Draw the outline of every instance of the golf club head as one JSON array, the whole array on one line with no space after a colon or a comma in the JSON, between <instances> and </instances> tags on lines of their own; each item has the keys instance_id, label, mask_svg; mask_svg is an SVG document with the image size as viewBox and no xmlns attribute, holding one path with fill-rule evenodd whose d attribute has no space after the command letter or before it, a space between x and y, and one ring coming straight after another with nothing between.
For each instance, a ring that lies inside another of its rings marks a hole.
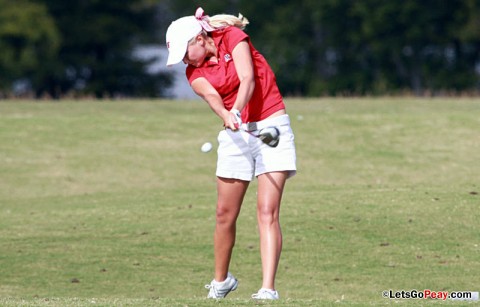
<instances>
[{"instance_id":1,"label":"golf club head","mask_svg":"<svg viewBox=\"0 0 480 307\"><path fill-rule=\"evenodd\" d=\"M275 147L278 145L279 141L280 134L279 130L275 127L267 127L265 128L260 130L258 136L258 137L262 142L271 147Z\"/></svg>"}]
</instances>

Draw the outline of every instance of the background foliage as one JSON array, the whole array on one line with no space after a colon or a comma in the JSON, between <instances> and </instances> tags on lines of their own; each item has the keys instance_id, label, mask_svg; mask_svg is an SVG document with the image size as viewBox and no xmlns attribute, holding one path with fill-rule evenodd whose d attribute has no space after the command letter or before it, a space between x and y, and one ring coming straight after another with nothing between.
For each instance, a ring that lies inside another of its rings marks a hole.
<instances>
[{"instance_id":1,"label":"background foliage","mask_svg":"<svg viewBox=\"0 0 480 307\"><path fill-rule=\"evenodd\" d=\"M302 1L284 0L240 1L145 0L105 1L91 0L67 2L59 0L22 0L18 1L0 0L0 91L6 96L22 85L33 91L38 98L45 93L55 98L70 93L100 97L133 96L162 96L172 80L166 73L146 74L148 62L131 56L134 48L144 44L164 44L164 32L171 21L182 16L193 14L197 6L202 6L210 16L218 13L243 14L252 21L247 30L257 48L266 56L276 73L283 94L300 96L386 94L413 93L417 95L432 94L479 93L480 86L480 2L475 0L421 1L412 0L396 1L365 0L357 1L346 0Z\"/></svg>"},{"instance_id":2,"label":"background foliage","mask_svg":"<svg viewBox=\"0 0 480 307\"><path fill-rule=\"evenodd\" d=\"M104 1L91 0L79 1L45 0L22 0L26 6L19 6L17 1L1 0L0 27L0 46L6 46L0 53L0 70L5 76L1 80L1 88L5 91L16 82L23 81L39 97L45 94L55 98L68 94L93 95L97 97L134 96L161 96L165 87L170 84L170 79L165 73L148 74L145 69L148 61L135 58L132 51L139 45L156 41L155 32L157 23L156 18L158 6L154 1L144 0Z\"/></svg>"}]
</instances>

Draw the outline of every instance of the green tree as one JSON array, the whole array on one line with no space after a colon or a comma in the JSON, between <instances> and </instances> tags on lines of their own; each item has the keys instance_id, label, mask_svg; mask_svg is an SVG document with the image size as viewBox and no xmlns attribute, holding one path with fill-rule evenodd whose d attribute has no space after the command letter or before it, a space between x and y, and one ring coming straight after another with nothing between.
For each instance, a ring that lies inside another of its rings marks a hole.
<instances>
[{"instance_id":1,"label":"green tree","mask_svg":"<svg viewBox=\"0 0 480 307\"><path fill-rule=\"evenodd\" d=\"M347 0L304 0L220 1L216 0L203 3L199 1L170 0L174 19L184 15L192 15L197 6L203 6L208 14L227 13L236 14L240 12L249 18L251 23L246 30L257 48L264 54L276 73L279 86L285 95L337 95L382 94L409 91L419 94L426 92L479 90L480 84L478 68L480 61L480 2L476 0L450 0L446 1L430 0L404 0L400 1L368 0L357 1Z\"/></svg>"},{"instance_id":2,"label":"green tree","mask_svg":"<svg viewBox=\"0 0 480 307\"><path fill-rule=\"evenodd\" d=\"M437 1L433 0L419 1L414 0L394 1L368 0L361 1L335 0L326 0L319 2L312 2L311 8L316 14L316 21L323 26L325 40L318 48L323 54L323 58L328 58L328 51L332 56L331 61L336 70L334 74L321 76L319 83L325 84L328 91L362 94L369 93L377 94L406 90L421 94L427 90L433 92L444 90L466 90L474 88L478 82L478 75L475 71L475 64L480 62L479 53L480 32L478 30L478 15L480 7L477 1L463 0Z\"/></svg>"},{"instance_id":3,"label":"green tree","mask_svg":"<svg viewBox=\"0 0 480 307\"><path fill-rule=\"evenodd\" d=\"M170 78L167 74L159 73L153 75L146 72L147 61L134 58L131 53L138 44L156 42L156 27L155 18L156 10L155 1L147 0L102 0L67 1L61 0L35 0L47 6L50 13L54 18L62 37L62 43L55 68L55 72L42 80L42 86L37 88L37 95L45 91L56 97L72 91L95 95L96 97L135 96L160 96L171 82Z\"/></svg>"},{"instance_id":4,"label":"green tree","mask_svg":"<svg viewBox=\"0 0 480 307\"><path fill-rule=\"evenodd\" d=\"M387 80L389 88L395 87L410 88L419 95L425 90L435 91L444 89L463 90L474 86L475 74L475 59L470 52L476 48L467 41L461 42L459 38L469 18L468 13L476 11L469 1L420 1L409 0L401 2L394 2L370 1L369 5L362 7L358 5L354 8L362 20L360 35L376 60L374 69L382 79Z\"/></svg>"},{"instance_id":5,"label":"green tree","mask_svg":"<svg viewBox=\"0 0 480 307\"><path fill-rule=\"evenodd\" d=\"M23 78L30 78L32 82L40 79L44 76L50 74L50 66L56 59L61 41L54 21L43 4L20 0L15 2L8 0L0 0L0 92L6 93L10 91L13 82L18 79Z\"/></svg>"}]
</instances>

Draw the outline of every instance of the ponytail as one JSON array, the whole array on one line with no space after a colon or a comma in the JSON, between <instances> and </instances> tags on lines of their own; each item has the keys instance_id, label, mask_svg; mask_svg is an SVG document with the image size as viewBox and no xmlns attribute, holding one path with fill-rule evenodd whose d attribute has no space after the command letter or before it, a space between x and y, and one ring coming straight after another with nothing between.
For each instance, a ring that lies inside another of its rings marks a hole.
<instances>
[{"instance_id":1,"label":"ponytail","mask_svg":"<svg viewBox=\"0 0 480 307\"><path fill-rule=\"evenodd\" d=\"M200 6L195 13L195 17L199 22L203 29L208 32L211 32L215 30L231 26L234 26L243 30L249 23L248 19L241 14L237 17L232 15L222 14L216 15L211 17L207 15L205 15L203 10Z\"/></svg>"},{"instance_id":2,"label":"ponytail","mask_svg":"<svg viewBox=\"0 0 480 307\"><path fill-rule=\"evenodd\" d=\"M218 29L230 26L234 26L243 30L249 23L248 19L241 14L240 13L238 17L232 15L222 14L218 14L220 15L215 15L209 18L209 23L213 28Z\"/></svg>"}]
</instances>

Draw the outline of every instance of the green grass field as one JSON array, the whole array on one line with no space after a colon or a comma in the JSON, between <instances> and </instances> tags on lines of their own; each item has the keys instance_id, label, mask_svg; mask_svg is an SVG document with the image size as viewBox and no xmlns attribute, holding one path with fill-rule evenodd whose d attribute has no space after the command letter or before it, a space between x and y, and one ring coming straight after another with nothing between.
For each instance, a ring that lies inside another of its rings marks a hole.
<instances>
[{"instance_id":1,"label":"green grass field","mask_svg":"<svg viewBox=\"0 0 480 307\"><path fill-rule=\"evenodd\" d=\"M223 301L213 302L205 299L207 291L202 287L213 278L213 237L215 202L215 152L201 153L200 146L207 141L214 143L222 124L204 103L198 101L38 102L0 101L0 306L251 306L262 305L289 306L417 304L439 305L437 300L390 300L382 297L382 290L480 291L480 269L480 99L461 99L364 98L360 99L338 99L286 100L296 138L299 174L287 183L281 214L284 248L277 278L277 287L282 298L279 302L254 303L249 296L261 286L261 272L255 212L255 181L250 187L238 223L238 232L231 270L239 279L240 287ZM452 306L469 303L448 301Z\"/></svg>"}]
</instances>

